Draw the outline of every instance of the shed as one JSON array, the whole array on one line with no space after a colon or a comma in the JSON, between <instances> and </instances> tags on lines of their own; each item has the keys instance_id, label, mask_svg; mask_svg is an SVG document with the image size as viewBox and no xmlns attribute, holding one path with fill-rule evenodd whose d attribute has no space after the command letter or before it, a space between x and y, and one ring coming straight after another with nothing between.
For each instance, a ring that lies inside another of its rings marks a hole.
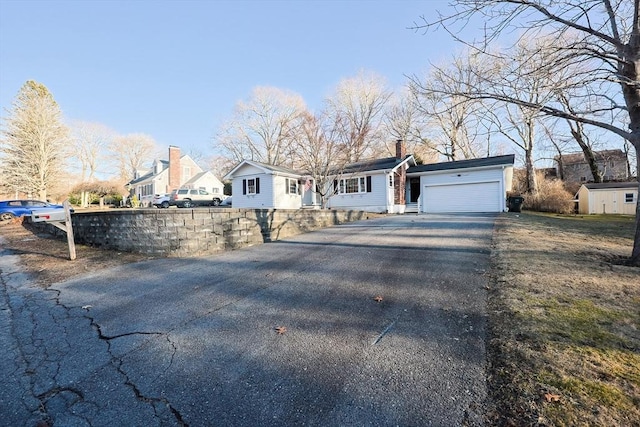
<instances>
[{"instance_id":1,"label":"shed","mask_svg":"<svg viewBox=\"0 0 640 427\"><path fill-rule=\"evenodd\" d=\"M619 214L634 215L636 212L636 206L638 198L638 182L609 182L605 183L595 183L583 184L580 188L577 194L578 204L578 212L581 214Z\"/></svg>"}]
</instances>

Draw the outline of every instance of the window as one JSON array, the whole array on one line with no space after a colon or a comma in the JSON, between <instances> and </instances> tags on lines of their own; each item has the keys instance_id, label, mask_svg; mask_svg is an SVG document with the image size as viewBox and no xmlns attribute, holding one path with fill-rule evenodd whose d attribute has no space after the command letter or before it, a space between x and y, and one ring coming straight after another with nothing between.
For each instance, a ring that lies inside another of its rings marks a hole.
<instances>
[{"instance_id":1,"label":"window","mask_svg":"<svg viewBox=\"0 0 640 427\"><path fill-rule=\"evenodd\" d=\"M586 177L582 176L580 179L581 182L586 182L587 178L586 180Z\"/></svg>"},{"instance_id":2,"label":"window","mask_svg":"<svg viewBox=\"0 0 640 427\"><path fill-rule=\"evenodd\" d=\"M299 180L286 178L285 181L286 188L285 189L286 194L298 194L298 181Z\"/></svg>"},{"instance_id":3,"label":"window","mask_svg":"<svg viewBox=\"0 0 640 427\"><path fill-rule=\"evenodd\" d=\"M371 176L364 177L346 178L334 181L334 186L338 186L338 194L351 194L360 193L371 192Z\"/></svg>"},{"instance_id":4,"label":"window","mask_svg":"<svg viewBox=\"0 0 640 427\"><path fill-rule=\"evenodd\" d=\"M359 178L350 178L345 180L346 189L345 192L348 193L358 193L362 191L360 191L359 182Z\"/></svg>"},{"instance_id":5,"label":"window","mask_svg":"<svg viewBox=\"0 0 640 427\"><path fill-rule=\"evenodd\" d=\"M252 195L259 194L260 192L260 179L258 178L255 178L251 179L243 179L243 195Z\"/></svg>"},{"instance_id":6,"label":"window","mask_svg":"<svg viewBox=\"0 0 640 427\"><path fill-rule=\"evenodd\" d=\"M633 193L625 193L625 203L633 203L635 200L635 194Z\"/></svg>"}]
</instances>

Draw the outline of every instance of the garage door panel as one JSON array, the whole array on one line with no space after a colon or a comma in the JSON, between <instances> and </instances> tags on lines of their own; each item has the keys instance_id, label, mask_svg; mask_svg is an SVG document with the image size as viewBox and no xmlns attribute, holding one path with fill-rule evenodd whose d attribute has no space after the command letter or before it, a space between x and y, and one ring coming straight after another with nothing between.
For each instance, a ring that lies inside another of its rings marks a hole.
<instances>
[{"instance_id":1,"label":"garage door panel","mask_svg":"<svg viewBox=\"0 0 640 427\"><path fill-rule=\"evenodd\" d=\"M429 213L454 212L500 212L502 208L500 189L499 182L483 182L481 183L455 184L449 185L425 185L423 199L424 207L423 211Z\"/></svg>"}]
</instances>

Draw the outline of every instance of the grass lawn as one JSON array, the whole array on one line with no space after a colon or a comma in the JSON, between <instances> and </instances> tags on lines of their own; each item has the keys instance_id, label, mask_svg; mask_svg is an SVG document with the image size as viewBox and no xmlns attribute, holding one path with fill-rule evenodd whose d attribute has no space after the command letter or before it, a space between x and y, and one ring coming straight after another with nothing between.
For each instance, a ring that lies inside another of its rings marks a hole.
<instances>
[{"instance_id":1,"label":"grass lawn","mask_svg":"<svg viewBox=\"0 0 640 427\"><path fill-rule=\"evenodd\" d=\"M640 426L640 268L620 265L632 253L634 217L606 215L563 216L523 212L519 214L505 214L499 218L493 240L491 288L489 292L489 392L490 396L489 421L490 425L595 426Z\"/></svg>"}]
</instances>

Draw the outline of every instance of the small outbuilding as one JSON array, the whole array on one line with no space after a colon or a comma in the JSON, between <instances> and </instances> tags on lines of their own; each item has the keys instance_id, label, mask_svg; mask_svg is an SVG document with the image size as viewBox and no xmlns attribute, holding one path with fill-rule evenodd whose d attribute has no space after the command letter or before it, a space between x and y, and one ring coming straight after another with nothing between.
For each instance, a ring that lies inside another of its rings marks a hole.
<instances>
[{"instance_id":1,"label":"small outbuilding","mask_svg":"<svg viewBox=\"0 0 640 427\"><path fill-rule=\"evenodd\" d=\"M578 207L579 214L618 214L635 215L638 198L638 182L609 182L605 183L595 183L583 184L577 193Z\"/></svg>"}]
</instances>

